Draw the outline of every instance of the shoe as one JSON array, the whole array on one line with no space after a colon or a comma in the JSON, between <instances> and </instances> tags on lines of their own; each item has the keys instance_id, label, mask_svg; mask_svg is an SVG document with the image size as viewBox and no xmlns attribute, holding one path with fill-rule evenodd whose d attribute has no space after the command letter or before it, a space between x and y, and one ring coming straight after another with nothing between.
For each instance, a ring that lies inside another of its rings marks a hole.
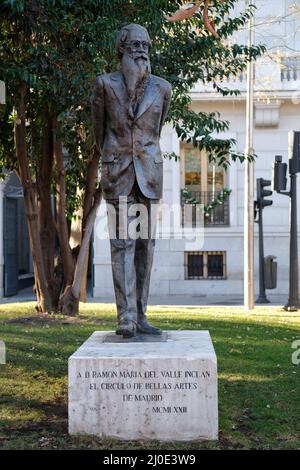
<instances>
[{"instance_id":1,"label":"shoe","mask_svg":"<svg viewBox=\"0 0 300 470\"><path fill-rule=\"evenodd\" d=\"M132 321L127 321L129 320L120 322L116 330L116 334L119 335L123 335L124 338L128 338L136 336L136 326L134 322Z\"/></svg>"},{"instance_id":2,"label":"shoe","mask_svg":"<svg viewBox=\"0 0 300 470\"><path fill-rule=\"evenodd\" d=\"M162 334L162 330L149 324L146 318L142 318L141 320L138 320L137 327L137 332L143 334L161 335Z\"/></svg>"}]
</instances>

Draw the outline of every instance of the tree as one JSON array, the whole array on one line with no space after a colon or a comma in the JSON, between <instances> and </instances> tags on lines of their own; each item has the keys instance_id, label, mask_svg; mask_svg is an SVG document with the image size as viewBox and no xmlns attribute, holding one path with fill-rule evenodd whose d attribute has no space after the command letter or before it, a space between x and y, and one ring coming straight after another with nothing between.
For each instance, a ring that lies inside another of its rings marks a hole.
<instances>
[{"instance_id":1,"label":"tree","mask_svg":"<svg viewBox=\"0 0 300 470\"><path fill-rule=\"evenodd\" d=\"M0 161L3 168L16 171L24 190L24 200L34 265L37 307L40 312L60 312L73 315L77 312L91 234L101 196L101 188L98 182L98 172L100 157L93 140L89 97L95 75L115 70L118 61L114 48L115 32L126 23L137 22L146 26L153 41L152 56L153 72L171 82L173 86L172 106L169 115L179 137L208 152L218 163L225 164L232 141L211 138L212 132L222 132L228 128L228 122L221 120L217 112L195 114L190 107L189 89L196 83L212 81L219 92L225 94L237 92L219 88L216 81L237 74L245 69L247 61L257 57L265 50L260 46L249 49L243 45L229 45L225 41L234 31L245 24L251 12L251 8L236 19L228 15L236 0L216 1L212 9L219 40L204 30L201 10L191 18L179 23L167 22L164 15L171 15L182 3L166 0L80 0L4 0L1 7L0 32L0 78L7 83L7 111L1 120ZM82 207L81 230L81 241L75 249L70 246L71 222L80 206ZM245 157L230 153L233 159ZM53 212L53 198L56 208Z\"/></svg>"}]
</instances>

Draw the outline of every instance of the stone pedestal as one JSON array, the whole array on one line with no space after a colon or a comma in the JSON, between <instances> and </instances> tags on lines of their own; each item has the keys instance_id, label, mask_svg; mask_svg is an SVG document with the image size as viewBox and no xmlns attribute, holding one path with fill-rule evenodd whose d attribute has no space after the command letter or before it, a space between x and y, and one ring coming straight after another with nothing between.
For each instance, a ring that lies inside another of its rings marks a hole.
<instances>
[{"instance_id":1,"label":"stone pedestal","mask_svg":"<svg viewBox=\"0 0 300 470\"><path fill-rule=\"evenodd\" d=\"M125 341L112 332L102 332L96 331L69 359L69 434L90 434L105 438L115 438L127 440L142 440L181 441L217 439L218 435L217 365L217 361L211 339L208 331L172 331L164 333L163 337L144 336Z\"/></svg>"}]
</instances>

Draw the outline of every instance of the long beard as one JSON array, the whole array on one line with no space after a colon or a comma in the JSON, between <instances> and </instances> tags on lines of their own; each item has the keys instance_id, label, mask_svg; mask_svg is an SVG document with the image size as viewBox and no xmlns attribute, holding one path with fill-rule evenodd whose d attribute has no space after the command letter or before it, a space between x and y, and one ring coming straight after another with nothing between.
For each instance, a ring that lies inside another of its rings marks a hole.
<instances>
[{"instance_id":1,"label":"long beard","mask_svg":"<svg viewBox=\"0 0 300 470\"><path fill-rule=\"evenodd\" d=\"M145 55L142 57L137 57L135 58L129 54L125 53L122 58L121 67L124 77L129 99L129 104L128 113L130 118L133 119L137 112L139 104L143 98L144 94L149 78L151 72L151 68L149 58Z\"/></svg>"}]
</instances>

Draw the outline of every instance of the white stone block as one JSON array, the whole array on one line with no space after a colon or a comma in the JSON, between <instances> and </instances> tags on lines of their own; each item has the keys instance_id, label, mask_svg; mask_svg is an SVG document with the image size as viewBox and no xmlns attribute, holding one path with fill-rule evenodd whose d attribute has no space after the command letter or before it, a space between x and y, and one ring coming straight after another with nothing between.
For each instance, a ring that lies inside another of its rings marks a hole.
<instances>
[{"instance_id":1,"label":"white stone block","mask_svg":"<svg viewBox=\"0 0 300 470\"><path fill-rule=\"evenodd\" d=\"M184 280L184 265L182 261L182 265L174 267L161 265L153 267L151 275L151 282L154 281L169 280L167 281L178 280Z\"/></svg>"},{"instance_id":2,"label":"white stone block","mask_svg":"<svg viewBox=\"0 0 300 470\"><path fill-rule=\"evenodd\" d=\"M118 342L110 342L114 337L119 338L112 332L102 332L96 331L69 359L69 434L92 434L104 438L114 438L126 440L143 440L184 441L218 439L217 361L215 353L208 331L167 331L163 340L146 342L119 339Z\"/></svg>"},{"instance_id":3,"label":"white stone block","mask_svg":"<svg viewBox=\"0 0 300 470\"><path fill-rule=\"evenodd\" d=\"M170 248L169 243L169 239L157 239L156 242L154 256L155 256L157 252L167 252L169 253Z\"/></svg>"},{"instance_id":4,"label":"white stone block","mask_svg":"<svg viewBox=\"0 0 300 470\"><path fill-rule=\"evenodd\" d=\"M95 268L95 285L101 287L99 286L113 287L113 283L112 270L111 264L109 265L96 265Z\"/></svg>"},{"instance_id":5,"label":"white stone block","mask_svg":"<svg viewBox=\"0 0 300 470\"><path fill-rule=\"evenodd\" d=\"M210 298L210 301L213 302L215 295L227 295L238 294L242 295L243 289L243 280L238 281L234 279L234 274L235 273L231 274L230 283L228 280L198 280L170 281L169 285L170 292L170 296L175 296L180 295L188 297L194 296L197 297L206 297ZM185 303L183 299L183 304Z\"/></svg>"},{"instance_id":6,"label":"white stone block","mask_svg":"<svg viewBox=\"0 0 300 470\"><path fill-rule=\"evenodd\" d=\"M150 295L168 295L170 294L169 289L170 291L169 287L170 281L168 280L163 280L161 279L157 280L154 278L150 280Z\"/></svg>"},{"instance_id":7,"label":"white stone block","mask_svg":"<svg viewBox=\"0 0 300 470\"><path fill-rule=\"evenodd\" d=\"M155 250L154 257L154 267L159 271L161 267L162 266L169 267L173 269L175 268L180 269L180 270L184 268L184 251L172 252L172 254L171 254L167 251L161 251L156 248Z\"/></svg>"}]
</instances>

